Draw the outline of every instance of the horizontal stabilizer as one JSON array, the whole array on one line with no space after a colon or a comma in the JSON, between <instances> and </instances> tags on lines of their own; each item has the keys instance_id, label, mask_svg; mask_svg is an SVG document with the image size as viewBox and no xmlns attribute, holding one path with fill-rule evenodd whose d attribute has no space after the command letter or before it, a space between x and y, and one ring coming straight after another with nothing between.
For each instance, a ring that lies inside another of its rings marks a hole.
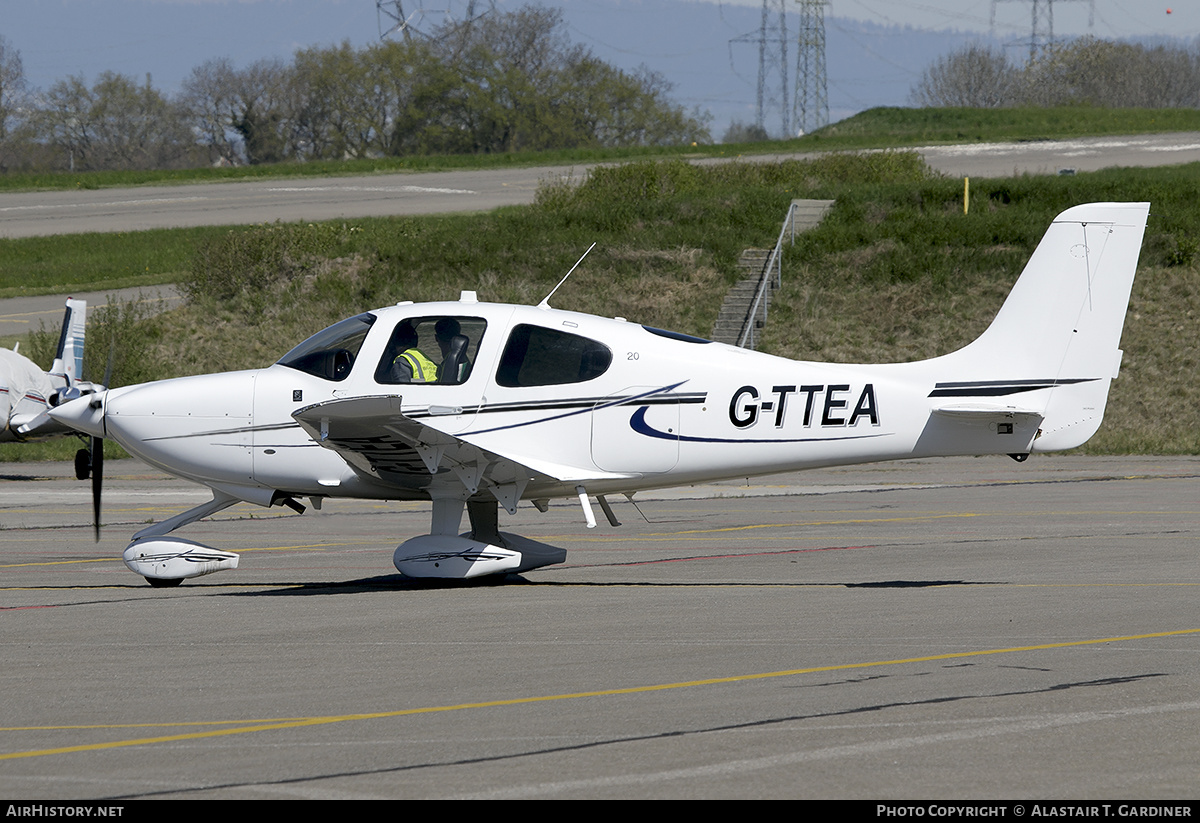
<instances>
[{"instance_id":1,"label":"horizontal stabilizer","mask_svg":"<svg viewBox=\"0 0 1200 823\"><path fill-rule=\"evenodd\" d=\"M987 404L954 404L933 409L934 414L957 418L983 420L988 419L1004 419L1023 418L1023 422L1039 423L1043 418L1042 412L1037 410L1006 406Z\"/></svg>"},{"instance_id":2,"label":"horizontal stabilizer","mask_svg":"<svg viewBox=\"0 0 1200 823\"><path fill-rule=\"evenodd\" d=\"M934 409L918 441L916 453L927 455L979 454L1008 454L1029 452L1040 435L1043 415L1040 411L997 404L975 403L947 404Z\"/></svg>"},{"instance_id":3,"label":"horizontal stabilizer","mask_svg":"<svg viewBox=\"0 0 1200 823\"><path fill-rule=\"evenodd\" d=\"M46 409L35 414L17 415L13 415L10 419L9 424L19 435L23 436L31 433L45 424L51 421L51 417Z\"/></svg>"}]
</instances>

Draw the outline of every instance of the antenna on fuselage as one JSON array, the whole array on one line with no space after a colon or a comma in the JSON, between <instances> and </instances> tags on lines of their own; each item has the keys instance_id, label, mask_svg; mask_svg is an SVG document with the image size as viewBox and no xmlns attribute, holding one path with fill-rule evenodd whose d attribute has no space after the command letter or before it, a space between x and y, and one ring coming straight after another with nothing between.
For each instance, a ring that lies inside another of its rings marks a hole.
<instances>
[{"instance_id":1,"label":"antenna on fuselage","mask_svg":"<svg viewBox=\"0 0 1200 823\"><path fill-rule=\"evenodd\" d=\"M548 301L558 289L570 276L574 271L583 261L597 243L593 242L576 263L567 273L544 299L538 304L538 308L545 309L550 308Z\"/></svg>"}]
</instances>

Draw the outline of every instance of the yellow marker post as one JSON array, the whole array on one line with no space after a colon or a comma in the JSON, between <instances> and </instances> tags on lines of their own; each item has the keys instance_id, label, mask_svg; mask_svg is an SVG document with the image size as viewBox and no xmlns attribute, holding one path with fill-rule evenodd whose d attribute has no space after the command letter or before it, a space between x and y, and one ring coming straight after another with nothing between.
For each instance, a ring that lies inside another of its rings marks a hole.
<instances>
[{"instance_id":1,"label":"yellow marker post","mask_svg":"<svg viewBox=\"0 0 1200 823\"><path fill-rule=\"evenodd\" d=\"M969 177L964 177L963 209L964 215L968 213L969 205Z\"/></svg>"}]
</instances>

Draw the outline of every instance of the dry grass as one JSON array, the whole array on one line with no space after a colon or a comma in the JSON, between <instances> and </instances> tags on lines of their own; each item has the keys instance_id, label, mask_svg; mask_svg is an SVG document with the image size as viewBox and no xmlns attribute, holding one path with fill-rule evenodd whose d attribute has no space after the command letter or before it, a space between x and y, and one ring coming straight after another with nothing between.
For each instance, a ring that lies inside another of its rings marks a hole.
<instances>
[{"instance_id":1,"label":"dry grass","mask_svg":"<svg viewBox=\"0 0 1200 823\"><path fill-rule=\"evenodd\" d=\"M1090 453L1200 453L1200 388L1196 385L1200 364L1200 270L1194 267L1143 267L1135 282L1122 340L1124 355L1119 379L1113 382L1104 426L1083 450Z\"/></svg>"},{"instance_id":2,"label":"dry grass","mask_svg":"<svg viewBox=\"0 0 1200 823\"><path fill-rule=\"evenodd\" d=\"M839 259L819 269L810 264L785 277L784 287L773 302L761 349L786 357L825 362L862 363L904 362L937 356L959 349L981 334L1002 303L1018 273L997 272L965 277L957 290L938 287L928 278L882 283L861 276L861 261L872 253L830 255Z\"/></svg>"},{"instance_id":3,"label":"dry grass","mask_svg":"<svg viewBox=\"0 0 1200 823\"><path fill-rule=\"evenodd\" d=\"M777 300L764 333L762 350L793 358L825 362L878 363L919 360L955 351L982 333L1000 307L1015 276L979 278L971 285L953 293L933 288L928 281L888 284L851 283L850 272L828 272L819 284L807 281L803 270L787 282ZM1120 376L1112 385L1103 427L1081 450L1088 453L1200 454L1200 389L1195 378L1200 369L1200 270L1194 267L1142 267L1136 278L1122 340L1124 355Z\"/></svg>"}]
</instances>

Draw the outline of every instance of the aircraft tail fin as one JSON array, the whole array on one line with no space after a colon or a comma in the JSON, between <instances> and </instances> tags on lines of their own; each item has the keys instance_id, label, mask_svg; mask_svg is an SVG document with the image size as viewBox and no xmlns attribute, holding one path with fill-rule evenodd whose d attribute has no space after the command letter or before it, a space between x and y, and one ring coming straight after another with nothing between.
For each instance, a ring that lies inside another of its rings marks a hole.
<instances>
[{"instance_id":1,"label":"aircraft tail fin","mask_svg":"<svg viewBox=\"0 0 1200 823\"><path fill-rule=\"evenodd\" d=\"M59 340L54 361L50 369L50 375L66 377L67 386L72 386L82 378L84 346L86 331L86 301L68 297Z\"/></svg>"},{"instance_id":2,"label":"aircraft tail fin","mask_svg":"<svg viewBox=\"0 0 1200 823\"><path fill-rule=\"evenodd\" d=\"M1053 221L991 325L976 341L946 358L952 369L939 371L939 381L954 374L956 379L938 382L931 396L946 404L969 402L1000 406L1015 402L1026 412L1032 405L1043 417L1030 450L1049 451L1072 448L1086 442L1101 424L1111 381L1117 375L1122 354L1119 345L1149 210L1149 203L1093 203L1067 209Z\"/></svg>"}]
</instances>

